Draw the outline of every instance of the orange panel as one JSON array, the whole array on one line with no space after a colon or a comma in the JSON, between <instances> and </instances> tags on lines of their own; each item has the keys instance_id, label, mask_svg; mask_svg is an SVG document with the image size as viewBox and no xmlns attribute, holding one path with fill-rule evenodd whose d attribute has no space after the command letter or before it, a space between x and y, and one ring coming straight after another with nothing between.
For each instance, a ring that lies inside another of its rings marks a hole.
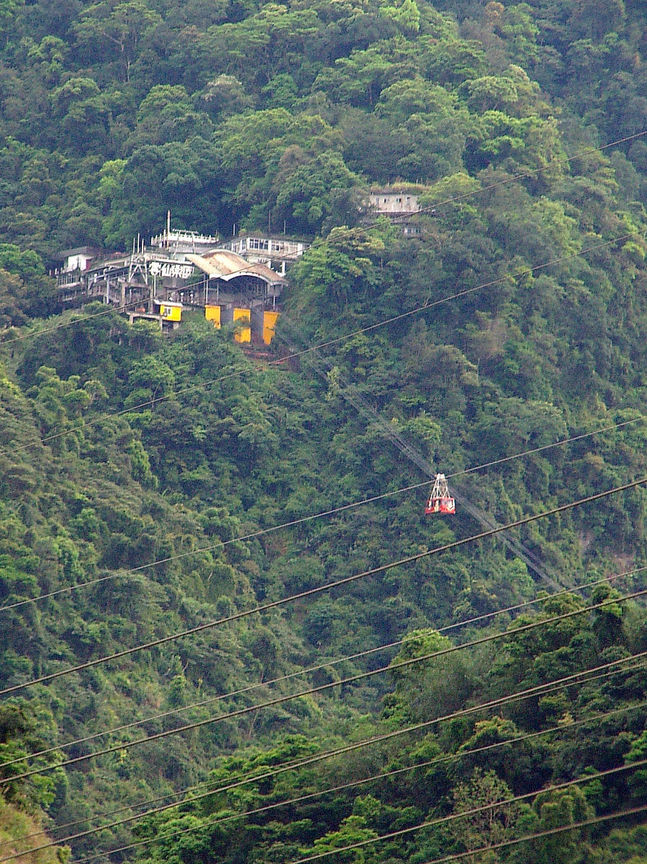
<instances>
[{"instance_id":1,"label":"orange panel","mask_svg":"<svg viewBox=\"0 0 647 864\"><path fill-rule=\"evenodd\" d=\"M233 311L233 321L247 322L247 326L242 327L236 331L234 337L237 342L243 343L247 343L251 342L251 313L249 309L235 307Z\"/></svg>"},{"instance_id":2,"label":"orange panel","mask_svg":"<svg viewBox=\"0 0 647 864\"><path fill-rule=\"evenodd\" d=\"M212 321L215 328L221 328L221 307L217 305L205 305L205 316L206 320Z\"/></svg>"},{"instance_id":3,"label":"orange panel","mask_svg":"<svg viewBox=\"0 0 647 864\"><path fill-rule=\"evenodd\" d=\"M276 323L279 313L275 311L264 311L263 316L263 340L264 344L269 345L271 342L274 335Z\"/></svg>"}]
</instances>

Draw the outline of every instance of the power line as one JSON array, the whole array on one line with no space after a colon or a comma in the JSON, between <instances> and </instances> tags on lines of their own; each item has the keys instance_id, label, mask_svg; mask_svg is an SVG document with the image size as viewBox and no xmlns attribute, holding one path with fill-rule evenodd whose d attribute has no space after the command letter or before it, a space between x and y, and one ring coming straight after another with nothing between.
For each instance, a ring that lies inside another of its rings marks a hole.
<instances>
[{"instance_id":1,"label":"power line","mask_svg":"<svg viewBox=\"0 0 647 864\"><path fill-rule=\"evenodd\" d=\"M209 790L185 800L171 803L100 826L33 848L28 852L35 852L70 841L76 840L150 816L184 804L190 803L246 785L263 780L337 756L380 743L445 722L502 706L514 702L541 695L576 684L584 684L593 679L576 680L588 675L606 670L616 669L624 664L647 656L646 651L561 677L560 678L491 700L404 728L381 734L331 750L273 768L260 774L249 776ZM0 864L4 862L28 853L22 852L0 860Z\"/></svg>"},{"instance_id":2,"label":"power line","mask_svg":"<svg viewBox=\"0 0 647 864\"><path fill-rule=\"evenodd\" d=\"M293 859L289 864L306 864L311 861L320 860L336 854L349 851L367 846L377 842L407 835L423 829L446 824L475 815L528 800L537 796L569 788L578 784L593 781L647 765L647 758L634 762L586 775L519 795L442 817L438 817L410 827L404 828L381 835L297 859ZM567 825L563 830L573 829L573 825ZM641 809L647 809L646 805Z\"/></svg>"},{"instance_id":3,"label":"power line","mask_svg":"<svg viewBox=\"0 0 647 864\"><path fill-rule=\"evenodd\" d=\"M248 541L274 532L299 525L392 497L428 486L427 480L398 489L382 493L302 517L203 547L169 556L120 572L113 573L83 582L65 586L40 595L0 606L0 613L77 590L106 582L118 578L124 578L159 565L170 563L207 551L219 549L233 543ZM645 419L644 414L636 417L560 440L448 474L449 479L486 469L490 467L610 431L618 429Z\"/></svg>"},{"instance_id":4,"label":"power line","mask_svg":"<svg viewBox=\"0 0 647 864\"><path fill-rule=\"evenodd\" d=\"M364 417L378 425L385 435L405 457L431 478L436 476L437 470L421 452L404 438L392 423L386 422L359 392L347 380L344 387L340 387L338 393L345 399ZM502 541L510 550L540 576L546 582L559 585L559 579L546 573L545 565L518 539L507 536ZM453 494L462 509L471 515L482 527L491 528L496 527L498 522L460 494L460 490L456 486ZM310 363L325 381L327 378L332 364L319 356L318 351L309 355L306 362Z\"/></svg>"},{"instance_id":5,"label":"power line","mask_svg":"<svg viewBox=\"0 0 647 864\"><path fill-rule=\"evenodd\" d=\"M423 311L501 283L508 279L511 273L433 301L429 301L410 310L358 329L352 332L284 356L276 360L269 361L267 365L271 366L304 356L314 351L334 345L359 335L399 321ZM103 414L95 418L41 438L37 443L42 445L74 432L89 428L104 420L130 414L140 409L149 407L190 392L195 392L240 375L242 371L233 371L210 381L191 385L169 394L153 398L115 412ZM560 256L543 263L512 274L513 278L523 277L563 262L636 236L634 232L628 232L610 240L602 241L579 251ZM26 443L11 450L12 454L32 448L34 444Z\"/></svg>"},{"instance_id":6,"label":"power line","mask_svg":"<svg viewBox=\"0 0 647 864\"><path fill-rule=\"evenodd\" d=\"M485 745L481 748L477 748L469 751L462 751L462 754L444 754L429 761L429 764L433 764L436 762L444 761L459 757L459 755L468 756L472 754L495 748L499 746L504 746L510 742L506 740L489 745ZM546 693L561 689L568 686L578 686L581 684L589 684L593 681L616 674L616 670L611 669L588 678L581 682L577 682L550 688L543 693ZM173 793L173 797L184 794L196 791L205 785L206 781L195 786ZM172 796L168 795L141 802L134 806L142 807L153 804ZM573 727L587 722L586 720L569 722L568 728L563 725L556 727L554 731L564 731ZM89 820L83 819L57 826L54 830L58 830L80 824ZM108 816L131 809L129 806L123 806L115 810L106 812L98 815ZM637 669L644 668L644 664L639 663L635 665L627 667L622 671L626 673ZM409 768L397 769L403 771L410 770L417 767L425 767L426 763L419 763ZM241 818L246 815L251 815L249 811L244 812L246 813L232 815L231 818ZM36 832L31 835L24 835L23 840L33 836L39 836L43 832ZM609 716L615 713L620 713L624 712L625 708L616 709L612 712L609 712ZM624 706L629 710L633 710L634 707L642 707L643 704L635 706ZM534 733L529 733L529 735L540 735L544 733L541 731ZM188 800L188 804L198 799L195 797ZM206 794L214 794L220 790L215 790L214 792L210 791ZM605 715L599 715L598 720L604 719ZM428 723L422 725L431 725L435 721L428 721ZM276 806L282 806L284 802L278 802ZM174 802L178 805L185 802ZM269 807L261 809L268 809L273 805L267 805ZM410 730L405 730L401 733L403 734ZM390 772L383 776L389 776ZM356 781L359 783L365 782L363 781ZM228 821L226 818L221 821ZM200 798L205 797L201 794ZM547 732L552 730L543 730ZM336 755L335 751L332 755ZM352 783L348 786L356 784ZM55 842L63 842L62 840Z\"/></svg>"},{"instance_id":7,"label":"power line","mask_svg":"<svg viewBox=\"0 0 647 864\"><path fill-rule=\"evenodd\" d=\"M169 730L162 731L134 741L118 743L104 749L75 757L50 765L31 769L0 780L0 787L27 778L112 753L125 751L137 746L216 723L240 717L264 708L273 707L296 699L321 693L333 688L340 687L386 672L393 672L423 662L449 655L462 650L486 644L499 639L508 638L600 609L646 595L647 589L642 589L621 597L606 599L596 604L536 621L498 633L489 634L470 641L390 664L300 691L294 694L283 694L265 702L243 707L218 716L206 718Z\"/></svg>"},{"instance_id":8,"label":"power line","mask_svg":"<svg viewBox=\"0 0 647 864\"><path fill-rule=\"evenodd\" d=\"M448 198L409 214L391 217L396 221L431 212L437 208L481 194L507 184L539 174L553 164L565 164L574 160L639 138L647 134L647 129L596 147L587 148L567 157L554 157L544 166L513 175L495 183L454 196ZM109 308L100 312L78 316L69 321L62 322L52 327L2 340L1 345L7 345L44 335L109 314L113 312L119 313L139 304L142 300L136 300L122 305ZM183 286L183 290L188 290L202 284L201 280Z\"/></svg>"},{"instance_id":9,"label":"power line","mask_svg":"<svg viewBox=\"0 0 647 864\"><path fill-rule=\"evenodd\" d=\"M306 675L324 668L359 659L400 646L408 641L408 636L398 640L338 658L327 660L309 668L297 670L274 679L258 682L230 692L134 721L103 731L95 733L0 763L0 769L40 757L107 736L171 716L178 716L190 710L235 697L257 689L270 687L302 675ZM516 611L579 590L584 590L642 572L647 569L646 565L625 572L604 577L582 585L561 590L545 597L537 598L437 628L435 632L442 633ZM617 598L608 602L618 602L638 596L643 592L635 592L626 598ZM88 758L101 754L95 753L81 758ZM586 607L585 612L597 607ZM173 731L183 731L184 726ZM62 767L58 764L51 768ZM335 684L344 684L342 680ZM140 743L145 743L146 739L142 739Z\"/></svg>"},{"instance_id":10,"label":"power line","mask_svg":"<svg viewBox=\"0 0 647 864\"><path fill-rule=\"evenodd\" d=\"M112 855L158 841L164 842L182 834L190 833L202 827L219 825L234 820L245 819L285 807L291 807L321 797L424 768L428 768L434 765L465 759L479 754L559 732L568 732L577 727L600 722L620 714L646 707L647 702L644 702L620 708L547 729L533 732L474 748L443 754L421 762L355 780L286 800L271 803L238 813L206 820L201 826L191 825L182 829L175 830L167 834L159 835L130 843L124 846L81 858L76 860L74 864L84 864L104 855ZM24 840L42 834L42 831L20 838ZM644 668L642 663L634 668ZM55 826L57 830L63 826Z\"/></svg>"},{"instance_id":11,"label":"power line","mask_svg":"<svg viewBox=\"0 0 647 864\"><path fill-rule=\"evenodd\" d=\"M347 577L274 601L209 622L126 649L21 683L0 690L0 697L5 695L76 672L162 645L248 616L262 612L351 583L363 578L414 562L438 553L458 548L472 542L494 536L504 531L524 525L627 490L635 488L647 482L646 478L641 478L557 507L493 528L472 536L454 541Z\"/></svg>"},{"instance_id":12,"label":"power line","mask_svg":"<svg viewBox=\"0 0 647 864\"><path fill-rule=\"evenodd\" d=\"M429 861L424 864L448 864L482 852L491 851L550 836L571 830L578 829L601 823L642 813L647 810L647 805L641 805L636 807L597 816L566 825L535 832L522 837L505 840L494 844L446 856Z\"/></svg>"},{"instance_id":13,"label":"power line","mask_svg":"<svg viewBox=\"0 0 647 864\"><path fill-rule=\"evenodd\" d=\"M639 138L647 134L647 129L597 147L587 148L569 157L555 157L549 160L546 165L510 176L500 181L440 201L419 210L405 214L393 216L393 221L410 218L427 213L433 213L437 208L481 194L511 183L540 174L552 165L557 164L564 164L574 160Z\"/></svg>"},{"instance_id":14,"label":"power line","mask_svg":"<svg viewBox=\"0 0 647 864\"><path fill-rule=\"evenodd\" d=\"M490 613L483 616L479 616L479 618L485 618L511 610L515 608L520 608L524 606L530 605L540 601L539 599L535 599L519 605L516 607L508 607L508 609L500 610L498 612ZM56 826L56 830L66 827L70 827L88 820L84 819L82 820L77 820ZM170 797L171 796L162 796L162 797L143 802L139 802L136 806L145 806L149 804L155 803L160 800ZM112 815L130 809L128 805L124 807L121 807L103 814L104 815ZM468 619L468 621L458 622L439 631L451 629L454 627L463 626L475 619ZM192 787L173 793L173 797L177 795L192 791L194 789L205 784L198 784L198 787ZM595 582L580 586L577 590L588 587L592 587L599 583L606 582L606 578ZM570 593L565 590L557 593L541 599L545 600L552 599L563 594ZM621 578L623 576L630 575L635 571L627 571L626 573L620 574L608 578L613 579ZM30 754L30 758L34 758L43 754L59 748L52 748L48 751L44 751L41 753ZM18 761L24 761L22 760L12 760L11 762L7 762L0 765L0 768L5 767ZM367 654L381 649L377 648L361 653L363 654ZM332 665L336 662L341 662L341 660L337 661L330 661L327 663L321 665ZM313 671L320 667L314 667L309 670L303 670L304 673ZM71 744L81 743L83 741L91 739L82 739L79 741L71 742ZM407 640L400 640L396 643L391 643L395 646ZM265 684L271 684L276 682L269 681ZM391 647L393 646L381 646L382 648ZM342 658L342 660L349 659L353 659L352 658ZM292 673L292 675L300 674L302 673ZM235 693L226 695L237 695ZM42 832L36 832L36 835L39 834ZM217 699L226 697L216 697ZM147 719L157 719L156 717ZM110 731L120 731L119 729ZM25 835L28 837L35 835ZM587 679L587 681L594 680L592 679ZM215 699L213 700L206 700L209 701L216 701ZM638 568L641 570L646 568ZM284 676L288 678L292 676ZM262 685L254 685L258 687ZM174 712L166 712L170 714ZM189 707L196 707L194 706L186 706ZM282 678L277 680L283 680ZM202 702L197 704L203 704ZM617 710L623 710L622 708ZM159 716L165 716L164 714ZM69 744L65 746L71 746ZM4 844L0 844L1 847Z\"/></svg>"}]
</instances>

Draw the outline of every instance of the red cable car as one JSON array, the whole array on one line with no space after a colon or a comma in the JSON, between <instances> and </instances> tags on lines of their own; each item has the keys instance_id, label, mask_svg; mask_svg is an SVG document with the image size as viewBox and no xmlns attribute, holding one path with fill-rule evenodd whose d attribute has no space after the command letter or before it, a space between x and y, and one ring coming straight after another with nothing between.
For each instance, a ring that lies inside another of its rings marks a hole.
<instances>
[{"instance_id":1,"label":"red cable car","mask_svg":"<svg viewBox=\"0 0 647 864\"><path fill-rule=\"evenodd\" d=\"M425 511L425 515L436 514L455 514L456 510L455 503L455 499L450 495L447 480L444 474L439 473L436 476Z\"/></svg>"}]
</instances>

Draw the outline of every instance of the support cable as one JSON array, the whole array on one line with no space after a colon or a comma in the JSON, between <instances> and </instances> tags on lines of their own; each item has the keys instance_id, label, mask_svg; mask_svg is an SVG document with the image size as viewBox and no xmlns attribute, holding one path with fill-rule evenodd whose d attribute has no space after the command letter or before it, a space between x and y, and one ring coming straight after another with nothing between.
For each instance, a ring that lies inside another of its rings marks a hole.
<instances>
[{"instance_id":1,"label":"support cable","mask_svg":"<svg viewBox=\"0 0 647 864\"><path fill-rule=\"evenodd\" d=\"M647 758L637 761L547 786L533 791L477 807L425 821L417 825L397 830L375 837L290 861L289 864L306 864L313 861L324 859L336 854L362 848L375 843L404 836L423 829L447 824L468 817L488 812L496 808L506 807L545 794L565 789L594 780L593 781L647 765ZM563 830L573 829L573 824L564 826ZM641 809L647 809L646 805Z\"/></svg>"},{"instance_id":2,"label":"support cable","mask_svg":"<svg viewBox=\"0 0 647 864\"><path fill-rule=\"evenodd\" d=\"M198 554L226 547L230 544L248 541L275 532L322 518L335 515L352 509L429 486L427 480L345 504L236 537L153 561L122 572L116 572L90 580L62 587L40 595L0 606L0 613L51 598L83 588L90 587L117 578L123 578L160 565L174 562ZM618 429L645 419L644 414L636 417L537 447L448 474L446 478L450 479L489 468L507 462L545 451L593 436Z\"/></svg>"},{"instance_id":3,"label":"support cable","mask_svg":"<svg viewBox=\"0 0 647 864\"><path fill-rule=\"evenodd\" d=\"M237 690L211 697L207 699L92 734L0 763L0 769L40 757L107 736L172 716L178 717L187 711L237 696L258 689L273 686L299 676L313 673L322 669L363 658L390 649L403 645L407 640L406 636L401 639L352 654L322 662L314 666L289 673L276 678L248 685ZM647 569L647 564L629 571L600 578L591 582L561 590L545 597L539 597L441 627L434 629L440 634L504 614L508 614L579 590L585 590L642 572ZM89 754L86 758L100 754ZM612 602L620 602L621 597ZM641 592L636 592L633 596L637 596ZM345 683L340 681L336 684Z\"/></svg>"},{"instance_id":4,"label":"support cable","mask_svg":"<svg viewBox=\"0 0 647 864\"><path fill-rule=\"evenodd\" d=\"M622 235L592 245L581 250L563 255L513 274L508 274L435 300L427 302L410 310L363 327L351 332L268 362L268 367L307 355L313 351L339 344L358 335L378 329L444 303L469 295L485 288L492 287L505 281L511 276L517 279L589 253L629 239L636 236L635 232L628 232ZM42 445L58 439L74 432L89 428L104 420L134 413L140 409L150 407L188 393L203 390L211 386L241 375L242 370L236 370L209 381L191 385L169 394L156 397L117 411L103 414L88 421L42 437L36 443ZM11 455L33 448L36 444L28 442L19 446L14 446Z\"/></svg>"},{"instance_id":5,"label":"support cable","mask_svg":"<svg viewBox=\"0 0 647 864\"><path fill-rule=\"evenodd\" d=\"M134 805L124 805L116 809L55 826L52 830L57 831L84 823L96 818L111 816L129 810L134 806L141 807L152 805L164 800L184 794L198 792L209 782L204 780L202 783L183 789L165 796L159 796L155 798L140 802ZM461 756L467 756L506 745L511 741L505 740L468 751L464 751L460 754L444 754L426 762L420 763L401 769L394 769L395 773L402 772L448 760L450 761ZM574 684L560 685L544 692L551 692L568 687L584 685L619 673L614 669L594 675ZM533 733L528 733L528 737L541 735L553 731L564 731L589 722L586 718L579 721L573 721L566 726L563 724L550 730L545 730ZM604 719L608 716L647 706L647 702L617 709L589 719L598 721ZM641 661L631 666L626 667L621 671L625 674L645 668L645 663ZM246 811L241 814L233 814L229 817L225 817L221 821L228 821L235 818L242 818L247 815L251 815L251 811ZM260 812L274 806L278 807L293 803L291 800L287 802L278 802L274 805L269 805L265 808L260 808ZM20 840L25 840L32 837L42 835L42 830L24 836ZM361 784L368 781L361 780L346 784L349 786ZM383 775L377 775L377 779L390 776L392 772L387 772ZM15 841L0 842L0 848ZM175 804L187 803L184 801L180 801ZM525 735L518 740L525 740ZM314 795L326 793L311 793ZM101 853L94 857L100 857ZM189 802L197 799L193 798Z\"/></svg>"},{"instance_id":6,"label":"support cable","mask_svg":"<svg viewBox=\"0 0 647 864\"><path fill-rule=\"evenodd\" d=\"M163 842L205 827L212 827L235 820L245 819L285 807L290 807L331 794L336 793L439 764L456 761L516 744L520 744L556 732L568 732L575 728L593 723L599 723L614 716L647 707L647 701L571 722L567 725L563 724L546 729L514 737L478 747L445 754L404 767L390 770L293 798L264 805L239 813L208 819L200 826L193 825L164 834L135 841L124 846L76 859L75 864L85 864L102 856L116 854L156 842ZM41 835L41 831L21 838L22 840ZM636 668L644 668L644 664L639 664ZM57 830L64 826L55 826Z\"/></svg>"},{"instance_id":7,"label":"support cable","mask_svg":"<svg viewBox=\"0 0 647 864\"><path fill-rule=\"evenodd\" d=\"M241 717L258 710L283 704L299 698L315 695L337 687L342 687L384 673L390 673L398 670L502 639L511 638L524 633L611 606L647 595L647 588L616 598L608 598L598 603L582 608L528 623L502 632L486 635L458 645L454 645L422 655L395 662L334 681L311 687L293 694L283 694L261 703L254 704L219 715L206 718L171 729L163 731L132 741L118 743L97 751L67 759L60 762L38 768L33 768L0 780L0 788L14 782L113 753L126 751L138 746L223 721ZM6 767L3 763L0 768Z\"/></svg>"},{"instance_id":8,"label":"support cable","mask_svg":"<svg viewBox=\"0 0 647 864\"><path fill-rule=\"evenodd\" d=\"M430 720L420 722L411 726L372 736L366 739L272 768L262 773L246 777L211 789L184 800L167 804L87 830L60 839L5 858L0 858L0 864L25 854L31 853L96 834L102 831L126 825L138 820L188 803L192 803L230 790L278 776L289 771L315 764L329 758L341 755L383 742L442 723L530 698L542 696L555 690L575 685L588 683L589 679L578 680L587 675L598 677L595 673L607 670L617 669L626 663L647 657L647 650L588 669L582 670L554 680L493 699L481 704L464 708Z\"/></svg>"},{"instance_id":9,"label":"support cable","mask_svg":"<svg viewBox=\"0 0 647 864\"><path fill-rule=\"evenodd\" d=\"M549 509L482 532L369 569L356 574L273 601L209 622L101 657L32 679L0 690L0 696L3 696L114 660L118 659L165 644L256 614L345 585L350 584L360 579L390 570L396 567L415 562L424 558L460 547L476 541L494 536L507 530L531 523L550 516L641 486L647 482L647 476L639 479Z\"/></svg>"},{"instance_id":10,"label":"support cable","mask_svg":"<svg viewBox=\"0 0 647 864\"><path fill-rule=\"evenodd\" d=\"M583 828L613 820L643 813L647 810L647 805L642 805L622 810L609 814L604 814L562 826L551 828L525 835L520 838L508 839L488 846L453 854L425 862L425 864L448 864L476 854L517 845L521 843L556 835L565 831Z\"/></svg>"}]
</instances>

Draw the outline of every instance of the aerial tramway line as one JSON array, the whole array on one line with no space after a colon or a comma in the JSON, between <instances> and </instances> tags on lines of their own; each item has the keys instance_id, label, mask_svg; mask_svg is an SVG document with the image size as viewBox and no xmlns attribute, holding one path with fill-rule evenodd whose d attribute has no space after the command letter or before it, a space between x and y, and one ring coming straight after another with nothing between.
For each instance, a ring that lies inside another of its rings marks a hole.
<instances>
[{"instance_id":1,"label":"aerial tramway line","mask_svg":"<svg viewBox=\"0 0 647 864\"><path fill-rule=\"evenodd\" d=\"M437 473L434 478L432 487L425 508L425 515L455 515L456 511L456 501L450 491L446 475L442 473Z\"/></svg>"}]
</instances>

